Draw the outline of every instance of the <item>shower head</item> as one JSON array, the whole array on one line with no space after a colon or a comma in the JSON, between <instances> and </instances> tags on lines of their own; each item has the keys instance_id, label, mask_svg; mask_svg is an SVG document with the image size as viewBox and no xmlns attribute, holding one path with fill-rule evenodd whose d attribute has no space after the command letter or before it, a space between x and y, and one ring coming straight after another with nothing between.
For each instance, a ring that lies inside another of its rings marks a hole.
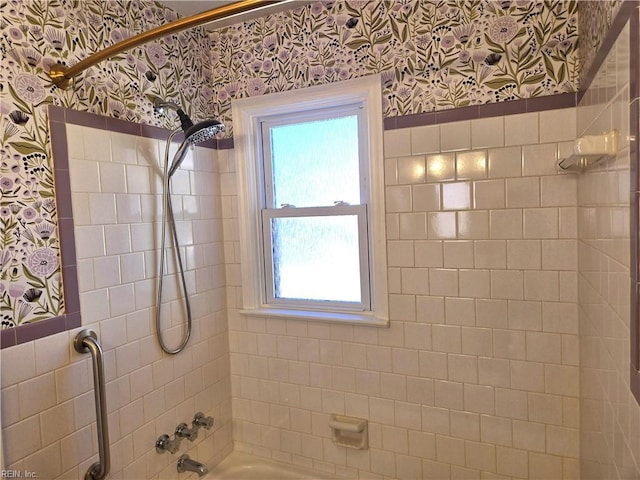
<instances>
[{"instance_id":1,"label":"shower head","mask_svg":"<svg viewBox=\"0 0 640 480\"><path fill-rule=\"evenodd\" d=\"M208 119L191 126L184 131L185 138L177 150L172 163L168 171L168 177L170 178L180 166L186 154L188 147L201 143L210 139L224 130L224 125L220 122L214 119Z\"/></svg>"},{"instance_id":2,"label":"shower head","mask_svg":"<svg viewBox=\"0 0 640 480\"><path fill-rule=\"evenodd\" d=\"M174 159L168 171L168 176L171 177L179 167L183 160L186 154L187 148L208 140L224 130L224 125L216 119L210 119L194 124L187 114L175 103L155 97L153 100L154 111L159 114L164 114L168 108L175 111L179 118L184 135L184 139L176 152Z\"/></svg>"},{"instance_id":3,"label":"shower head","mask_svg":"<svg viewBox=\"0 0 640 480\"><path fill-rule=\"evenodd\" d=\"M185 141L191 145L194 145L208 140L224 130L224 125L216 119L208 119L191 126L184 131Z\"/></svg>"}]
</instances>

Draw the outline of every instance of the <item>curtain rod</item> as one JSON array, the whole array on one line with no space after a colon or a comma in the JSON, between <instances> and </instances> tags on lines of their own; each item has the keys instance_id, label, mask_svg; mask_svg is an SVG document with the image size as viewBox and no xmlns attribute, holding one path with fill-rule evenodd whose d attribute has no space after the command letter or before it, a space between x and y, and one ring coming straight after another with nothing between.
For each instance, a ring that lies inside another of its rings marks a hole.
<instances>
[{"instance_id":1,"label":"curtain rod","mask_svg":"<svg viewBox=\"0 0 640 480\"><path fill-rule=\"evenodd\" d=\"M237 2L219 7L160 26L124 40L93 54L85 59L70 67L60 64L56 64L51 67L49 75L55 85L59 88L66 90L72 85L74 77L85 70L106 59L137 46L186 29L201 25L236 14L242 13L281 2L283 0L242 0Z\"/></svg>"}]
</instances>

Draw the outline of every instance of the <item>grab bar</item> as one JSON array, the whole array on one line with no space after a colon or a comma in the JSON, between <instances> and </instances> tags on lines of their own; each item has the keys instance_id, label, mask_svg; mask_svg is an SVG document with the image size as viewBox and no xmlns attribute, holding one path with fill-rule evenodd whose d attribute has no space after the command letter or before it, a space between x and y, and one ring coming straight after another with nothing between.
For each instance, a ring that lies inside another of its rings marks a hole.
<instances>
[{"instance_id":1,"label":"grab bar","mask_svg":"<svg viewBox=\"0 0 640 480\"><path fill-rule=\"evenodd\" d=\"M90 352L92 356L94 383L94 387L97 427L99 461L93 464L87 471L83 480L103 480L109 472L110 466L110 461L109 442L105 388L105 380L102 348L97 340L96 332L90 329L86 329L79 332L76 336L74 342L75 350L80 353L85 353Z\"/></svg>"}]
</instances>

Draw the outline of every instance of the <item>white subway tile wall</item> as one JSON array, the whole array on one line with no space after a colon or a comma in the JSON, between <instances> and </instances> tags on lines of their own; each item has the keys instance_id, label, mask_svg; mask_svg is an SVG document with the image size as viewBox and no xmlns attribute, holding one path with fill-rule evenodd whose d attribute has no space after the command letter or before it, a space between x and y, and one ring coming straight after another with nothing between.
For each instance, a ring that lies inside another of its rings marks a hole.
<instances>
[{"instance_id":1,"label":"white subway tile wall","mask_svg":"<svg viewBox=\"0 0 640 480\"><path fill-rule=\"evenodd\" d=\"M242 315L237 240L226 236L225 253L228 260L228 293L235 447L294 464L358 478L579 478L578 360L577 259L577 182L575 174L557 174L554 165L567 141L576 137L576 110L553 111L385 131L385 166L391 325L389 329L246 317ZM331 444L328 422L330 412L369 418L370 451L346 450ZM225 225L236 224L235 187L229 185L222 200ZM233 171L233 151L228 151L228 166Z\"/></svg>"},{"instance_id":2,"label":"white subway tile wall","mask_svg":"<svg viewBox=\"0 0 640 480\"><path fill-rule=\"evenodd\" d=\"M174 207L183 257L187 260L187 279L194 315L194 328L188 348L176 356L162 354L155 338L154 309L156 294L162 162L165 142L74 125L67 126L78 271L83 327L95 328L104 351L113 479L175 478L176 455L155 452L155 441L163 432L172 435L179 422L190 424L197 410L216 417L212 431L201 430L194 444L183 440L180 451L212 466L232 450L231 405L225 283L219 165L216 151L197 147L188 156L175 178ZM36 472L41 479L81 478L97 457L93 384L89 356L76 353L71 344L79 328L3 350L2 413L6 468ZM163 306L163 325L167 325L165 337L170 345L178 344L185 315L179 304L176 275L165 278L166 302ZM175 275L176 263L167 260L167 270Z\"/></svg>"},{"instance_id":3,"label":"white subway tile wall","mask_svg":"<svg viewBox=\"0 0 640 480\"><path fill-rule=\"evenodd\" d=\"M582 401L580 406L581 438L581 468L585 478L627 479L636 477L640 463L640 407L631 393L629 385L630 331L630 266L629 196L630 188L629 105L634 99L630 97L630 57L638 53L629 51L629 24L619 36L578 107L578 135L597 135L616 129L620 135L619 151L616 158L579 177L580 206L579 213L580 235L578 245L580 277L579 315L581 372L580 383ZM562 449L563 432L558 432L552 447Z\"/></svg>"}]
</instances>

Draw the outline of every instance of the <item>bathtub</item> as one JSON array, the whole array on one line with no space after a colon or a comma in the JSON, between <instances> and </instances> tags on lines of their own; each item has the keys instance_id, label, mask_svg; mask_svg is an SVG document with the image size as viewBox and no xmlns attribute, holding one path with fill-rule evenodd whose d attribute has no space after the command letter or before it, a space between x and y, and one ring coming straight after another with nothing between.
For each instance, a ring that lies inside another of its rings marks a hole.
<instances>
[{"instance_id":1,"label":"bathtub","mask_svg":"<svg viewBox=\"0 0 640 480\"><path fill-rule=\"evenodd\" d=\"M291 480L334 479L337 477L315 472L309 470L288 464L278 463L248 454L240 452L233 452L206 475L206 480L230 480L234 479L251 480Z\"/></svg>"}]
</instances>

